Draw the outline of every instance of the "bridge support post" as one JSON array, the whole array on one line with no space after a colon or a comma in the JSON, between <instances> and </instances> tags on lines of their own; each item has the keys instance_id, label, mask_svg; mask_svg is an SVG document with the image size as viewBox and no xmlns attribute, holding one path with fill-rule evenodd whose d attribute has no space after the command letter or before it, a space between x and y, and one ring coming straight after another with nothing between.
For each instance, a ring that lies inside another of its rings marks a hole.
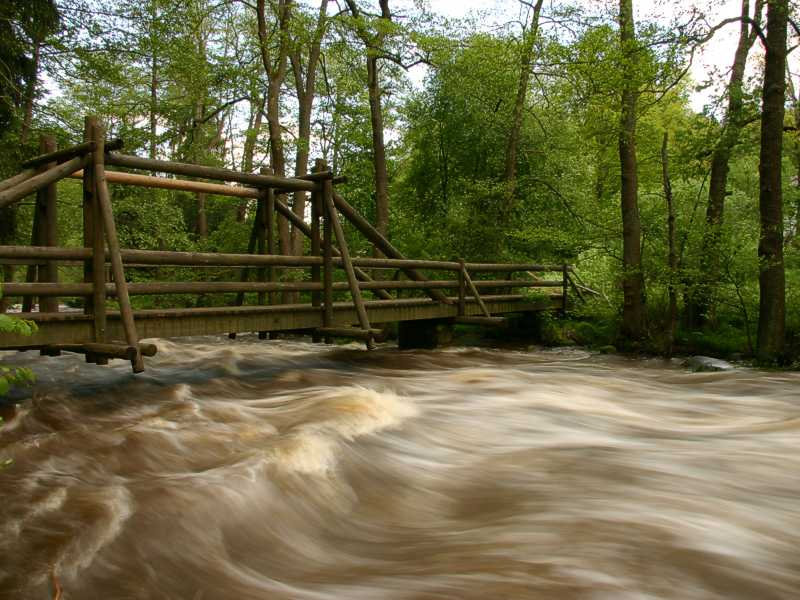
<instances>
[{"instance_id":1,"label":"bridge support post","mask_svg":"<svg viewBox=\"0 0 800 600\"><path fill-rule=\"evenodd\" d=\"M323 328L331 328L333 319L333 239L332 241L333 232L331 218L331 209L324 198L320 198L320 202L324 216L323 241L323 312L322 318ZM327 344L333 344L333 338L328 335L324 335L324 342Z\"/></svg>"},{"instance_id":2,"label":"bridge support post","mask_svg":"<svg viewBox=\"0 0 800 600\"><path fill-rule=\"evenodd\" d=\"M105 308L106 298L106 272L103 218L96 189L95 166L95 157L94 153L84 169L83 178L83 224L84 246L92 249L92 257L84 262L84 282L92 284L92 295L84 298L84 313L93 315L93 340L97 343L104 343L106 339L106 312ZM84 137L85 142L97 141L97 118L89 116L85 118ZM87 352L85 356L87 362L103 365L108 364L108 358Z\"/></svg>"},{"instance_id":3,"label":"bridge support post","mask_svg":"<svg viewBox=\"0 0 800 600\"><path fill-rule=\"evenodd\" d=\"M311 256L318 257L321 253L320 220L322 212L322 199L319 191L314 191L311 195ZM319 266L313 266L311 269L311 281L314 283L320 283L321 279L321 270ZM321 305L321 293L316 291L311 293L311 303L314 308L319 309ZM312 170L313 173L318 173L326 170L325 160L317 159ZM312 336L312 342L317 343L322 342L322 336L315 332Z\"/></svg>"},{"instance_id":4,"label":"bridge support post","mask_svg":"<svg viewBox=\"0 0 800 600\"><path fill-rule=\"evenodd\" d=\"M133 371L136 373L144 371L144 365L138 342L138 336L135 324L127 286L110 196L105 176L104 129L97 124L94 128L95 136L95 150L92 157L94 166L95 190L104 226L106 239L116 288L116 294L120 309L120 313L127 344L135 349L133 358L131 360Z\"/></svg>"},{"instance_id":5,"label":"bridge support post","mask_svg":"<svg viewBox=\"0 0 800 600\"><path fill-rule=\"evenodd\" d=\"M257 223L258 227L257 242L259 254L274 254L274 233L271 226L272 222L271 215L274 219L274 191L271 187L267 189L262 189L258 201L260 209L260 219ZM270 267L259 269L259 280L263 282L267 281L271 282L274 281L274 269ZM265 305L267 302L267 294L264 292L258 292L258 301L259 305ZM268 331L258 331L258 339L267 339L268 335ZM265 167L260 170L262 175L271 175L273 170Z\"/></svg>"},{"instance_id":6,"label":"bridge support post","mask_svg":"<svg viewBox=\"0 0 800 600\"><path fill-rule=\"evenodd\" d=\"M426 319L424 320L402 321L398 322L398 345L400 349L435 349L440 345L449 342L452 338L452 325L439 319Z\"/></svg>"}]
</instances>

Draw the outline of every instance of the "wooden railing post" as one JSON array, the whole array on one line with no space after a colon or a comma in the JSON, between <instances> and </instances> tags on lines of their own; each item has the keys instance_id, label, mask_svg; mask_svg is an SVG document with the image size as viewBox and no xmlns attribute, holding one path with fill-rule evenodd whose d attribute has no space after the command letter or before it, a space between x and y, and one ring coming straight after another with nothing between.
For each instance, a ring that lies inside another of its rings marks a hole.
<instances>
[{"instance_id":1,"label":"wooden railing post","mask_svg":"<svg viewBox=\"0 0 800 600\"><path fill-rule=\"evenodd\" d=\"M85 313L93 315L93 339L95 343L104 343L106 339L106 273L103 217L96 190L95 167L95 157L93 153L83 172L83 207L84 247L92 248L92 257L84 262L84 282L92 284L92 295L85 297ZM84 135L84 142L94 142L98 134L96 118L90 116L85 118ZM86 353L86 361L102 365L108 362L107 358ZM96 144L94 152L98 151Z\"/></svg>"},{"instance_id":2,"label":"wooden railing post","mask_svg":"<svg viewBox=\"0 0 800 600\"><path fill-rule=\"evenodd\" d=\"M327 209L327 216L337 237L342 264L346 273L353 302L355 306L361 328L366 336L365 341L368 349L374 349L375 345L370 324L356 275L351 260L348 247L334 201L333 194L333 184L332 179L324 179L323 184L323 200Z\"/></svg>"},{"instance_id":3,"label":"wooden railing post","mask_svg":"<svg viewBox=\"0 0 800 600\"><path fill-rule=\"evenodd\" d=\"M262 255L268 253L268 229L269 195L275 196L273 189L262 189L258 201L259 209L256 216L257 222L257 241L258 253ZM272 281L272 269L263 267L258 270L258 280L262 282ZM264 292L258 292L258 304L264 306L267 302L267 294ZM258 331L258 339L267 339L268 335L268 331ZM271 169L261 168L261 174L271 174Z\"/></svg>"},{"instance_id":4,"label":"wooden railing post","mask_svg":"<svg viewBox=\"0 0 800 600\"><path fill-rule=\"evenodd\" d=\"M138 342L138 338L127 286L110 196L105 176L104 129L97 124L94 129L95 151L92 157L95 173L95 183L97 199L102 217L105 233L116 290L116 294L120 309L120 313L127 344L135 350L135 354L131 361L134 372L138 373L144 371L144 365Z\"/></svg>"},{"instance_id":5,"label":"wooden railing post","mask_svg":"<svg viewBox=\"0 0 800 600\"><path fill-rule=\"evenodd\" d=\"M466 290L466 275L465 277L466 270L464 258L459 259L460 268L458 274L458 316L465 316Z\"/></svg>"},{"instance_id":6,"label":"wooden railing post","mask_svg":"<svg viewBox=\"0 0 800 600\"><path fill-rule=\"evenodd\" d=\"M321 249L320 226L320 220L322 209L322 200L320 191L314 191L311 195L311 256L320 256ZM313 283L319 283L321 279L321 271L319 266L312 266L311 271L311 279ZM311 297L311 302L313 307L318 308L321 306L321 296L320 292L312 292ZM312 170L314 174L325 170L325 161L321 159L317 159ZM320 342L323 338L315 332L312 336L312 341L316 343Z\"/></svg>"},{"instance_id":7,"label":"wooden railing post","mask_svg":"<svg viewBox=\"0 0 800 600\"><path fill-rule=\"evenodd\" d=\"M324 215L324 220L323 243L324 248L323 255L323 311L322 320L324 328L331 328L333 320L333 239L331 207L324 197L326 189L323 189L321 203ZM326 335L323 340L327 344L333 343L332 337ZM320 165L324 168L327 166L323 160Z\"/></svg>"},{"instance_id":8,"label":"wooden railing post","mask_svg":"<svg viewBox=\"0 0 800 600\"><path fill-rule=\"evenodd\" d=\"M562 314L565 315L567 310L568 292L569 279L568 272L568 267L565 263L562 267Z\"/></svg>"},{"instance_id":9,"label":"wooden railing post","mask_svg":"<svg viewBox=\"0 0 800 600\"><path fill-rule=\"evenodd\" d=\"M267 248L268 254L273 255L277 254L276 225L276 212L275 203L276 201L274 189L267 189L265 209L265 221ZM270 282L275 282L279 273L274 267L270 266L268 270L268 278ZM278 304L278 294L272 291L269 296L270 300L270 304ZM264 175L272 175L274 171L270 168L263 168L260 172Z\"/></svg>"}]
</instances>

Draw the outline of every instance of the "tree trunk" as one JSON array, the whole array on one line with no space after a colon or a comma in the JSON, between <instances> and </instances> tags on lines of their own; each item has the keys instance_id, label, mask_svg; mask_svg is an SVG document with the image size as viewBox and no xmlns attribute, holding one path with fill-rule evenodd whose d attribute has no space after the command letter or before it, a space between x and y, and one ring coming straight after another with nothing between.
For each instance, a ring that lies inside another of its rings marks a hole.
<instances>
[{"instance_id":1,"label":"tree trunk","mask_svg":"<svg viewBox=\"0 0 800 600\"><path fill-rule=\"evenodd\" d=\"M38 81L38 77L40 68L41 42L37 39L34 44L33 63L33 72L28 82L26 88L24 112L20 135L20 139L22 146L26 143L29 135L32 123L33 109Z\"/></svg>"},{"instance_id":2,"label":"tree trunk","mask_svg":"<svg viewBox=\"0 0 800 600\"><path fill-rule=\"evenodd\" d=\"M389 217L388 172L386 158L383 124L383 117L377 58L370 55L367 59L368 87L373 148L373 162L375 178L375 186L376 228L382 235L387 236Z\"/></svg>"},{"instance_id":3,"label":"tree trunk","mask_svg":"<svg viewBox=\"0 0 800 600\"><path fill-rule=\"evenodd\" d=\"M206 207L206 198L207 196L205 192L198 192L196 196L197 204L197 215L196 232L200 240L206 240L208 236L208 225Z\"/></svg>"},{"instance_id":4,"label":"tree trunk","mask_svg":"<svg viewBox=\"0 0 800 600\"><path fill-rule=\"evenodd\" d=\"M157 58L154 50L151 60L150 100L149 129L149 156L152 160L157 158L157 113L158 91L158 71Z\"/></svg>"},{"instance_id":5,"label":"tree trunk","mask_svg":"<svg viewBox=\"0 0 800 600\"><path fill-rule=\"evenodd\" d=\"M667 211L668 261L669 276L668 291L669 300L668 319L668 333L667 356L672 355L677 322L677 293L676 289L678 260L677 259L675 225L675 214L669 169L668 154L668 133L664 131L661 153L663 190L665 198Z\"/></svg>"},{"instance_id":6,"label":"tree trunk","mask_svg":"<svg viewBox=\"0 0 800 600\"><path fill-rule=\"evenodd\" d=\"M748 54L756 38L755 29L744 19L740 26L740 33L728 84L728 102L721 134L712 154L708 200L706 218L707 227L703 240L701 256L701 282L692 295L692 304L687 311L690 321L689 325L693 327L700 326L708 317L713 316L715 289L720 277L719 268L720 242L730 158L733 149L738 142L745 122L743 92L743 84ZM750 17L750 0L742 0L741 15L743 19ZM757 0L754 17L758 22L763 8L763 0Z\"/></svg>"},{"instance_id":7,"label":"tree trunk","mask_svg":"<svg viewBox=\"0 0 800 600\"><path fill-rule=\"evenodd\" d=\"M784 242L784 246L795 245L800 244L800 100L794 88L792 81L791 73L787 72L787 82L788 90L792 103L792 115L795 129L794 146L792 154L795 170L795 192L797 197L794 209L793 229L788 233Z\"/></svg>"},{"instance_id":8,"label":"tree trunk","mask_svg":"<svg viewBox=\"0 0 800 600\"><path fill-rule=\"evenodd\" d=\"M539 27L539 20L544 0L537 0L527 34L523 36L523 43L520 68L521 68L513 111L511 125L505 159L505 180L508 184L508 191L509 203L511 202L515 191L515 184L518 149L524 109L527 95L534 49Z\"/></svg>"},{"instance_id":9,"label":"tree trunk","mask_svg":"<svg viewBox=\"0 0 800 600\"><path fill-rule=\"evenodd\" d=\"M321 54L321 45L327 21L327 8L328 0L321 0L318 15L315 31L310 43L307 62L304 74L300 50L293 52L290 58L295 81L295 86L298 99L298 137L295 161L295 176L302 176L308 174L308 169L311 135L311 121L316 90L317 69ZM302 219L305 215L306 192L295 192L293 200L293 212ZM304 234L293 226L291 238L293 253L298 256L303 254Z\"/></svg>"},{"instance_id":10,"label":"tree trunk","mask_svg":"<svg viewBox=\"0 0 800 600\"><path fill-rule=\"evenodd\" d=\"M632 0L620 0L619 22L620 30L620 41L624 59L624 80L621 98L621 117L619 137L619 151L621 175L621 207L623 230L623 269L622 282L624 299L622 331L624 336L632 340L642 339L644 331L644 285L641 261L641 230L638 203L638 170L636 150L636 138L638 87L636 83L639 76Z\"/></svg>"},{"instance_id":11,"label":"tree trunk","mask_svg":"<svg viewBox=\"0 0 800 600\"><path fill-rule=\"evenodd\" d=\"M289 21L291 12L292 0L280 0L278 4L278 26L280 39L278 53L274 63L271 58L265 11L265 0L257 0L256 10L260 51L263 65L269 81L267 92L267 116L270 139L270 150L271 166L275 174L282 177L286 176L286 165L280 120L280 98L281 88L284 81L288 62ZM288 221L283 215L278 216L278 228L279 246L281 254L290 254L289 228Z\"/></svg>"},{"instance_id":12,"label":"tree trunk","mask_svg":"<svg viewBox=\"0 0 800 600\"><path fill-rule=\"evenodd\" d=\"M389 213L388 176L383 125L383 116L381 100L381 91L377 56L385 38L386 32L384 27L374 36L368 32L363 22L362 17L355 0L345 0L356 22L357 33L364 43L367 55L366 64L373 151L373 164L375 179L375 189L376 227L381 234L386 236L388 231ZM381 19L388 22L392 19L388 4L388 0L379 0L381 11Z\"/></svg>"},{"instance_id":13,"label":"tree trunk","mask_svg":"<svg viewBox=\"0 0 800 600\"><path fill-rule=\"evenodd\" d=\"M757 342L757 357L763 361L776 361L783 356L785 337L785 278L783 254L783 205L781 171L783 124L784 114L788 4L787 0L767 0L767 46L765 60L762 102L760 162L759 167L760 191L759 195L760 233L758 252L760 264L759 286L760 290L759 318Z\"/></svg>"},{"instance_id":14,"label":"tree trunk","mask_svg":"<svg viewBox=\"0 0 800 600\"><path fill-rule=\"evenodd\" d=\"M264 109L266 102L266 97L251 99L251 116L249 120L249 127L244 141L242 163L242 170L247 173L251 173L253 169L256 143L262 126ZM238 204L236 220L241 223L245 221L249 200L244 199Z\"/></svg>"}]
</instances>

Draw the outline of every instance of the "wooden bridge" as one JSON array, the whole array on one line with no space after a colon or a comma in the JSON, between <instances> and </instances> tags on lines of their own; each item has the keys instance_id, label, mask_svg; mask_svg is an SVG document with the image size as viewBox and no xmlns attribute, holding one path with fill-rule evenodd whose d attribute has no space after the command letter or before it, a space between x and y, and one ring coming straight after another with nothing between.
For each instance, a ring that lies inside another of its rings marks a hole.
<instances>
[{"instance_id":1,"label":"wooden bridge","mask_svg":"<svg viewBox=\"0 0 800 600\"><path fill-rule=\"evenodd\" d=\"M130 360L135 373L144 369L142 356L155 354L155 346L138 341L147 338L257 332L262 340L272 332L308 332L315 340L330 343L335 336L360 339L371 349L384 331L374 326L399 321L401 344L408 324L433 324L437 320L484 325L500 324L507 313L566 309L568 285L576 289L568 265L492 264L407 259L335 190L341 181L319 160L309 176L290 178L274 176L267 169L258 174L118 154L122 142L105 140L104 128L88 116L83 144L56 151L53 140L43 139L41 155L23 164L24 171L0 183L0 209L36 193L31 246L0 246L0 266L26 266L26 281L2 283L5 307L9 298L22 297L22 312L14 315L35 322L39 329L30 337L0 333L0 350L40 350L42 355L56 355L63 351L83 353L89 363L106 364L111 357ZM256 212L247 254L201 253L120 248L108 184L130 185L196 192L256 200ZM58 246L57 209L57 181L68 177L83 179L83 247ZM125 271L156 266L209 267L224 268L229 280L131 283ZM133 310L131 295L227 294L231 301L225 306ZM276 251L277 219L285 219L310 239L307 256L280 255ZM351 256L343 230L343 218L370 242L381 258ZM280 199L283 193L311 193L310 223L299 217ZM84 273L77 281L65 281L58 268L78 265ZM60 310L60 298L79 298L80 309ZM546 288L535 296L523 293L530 288ZM542 273L556 273L553 279L542 278Z\"/></svg>"}]
</instances>

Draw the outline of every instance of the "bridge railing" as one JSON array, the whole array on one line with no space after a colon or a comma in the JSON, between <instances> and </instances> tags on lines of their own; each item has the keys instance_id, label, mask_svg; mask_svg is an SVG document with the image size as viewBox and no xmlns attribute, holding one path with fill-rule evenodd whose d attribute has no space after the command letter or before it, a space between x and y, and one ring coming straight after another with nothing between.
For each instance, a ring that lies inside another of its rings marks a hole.
<instances>
[{"instance_id":1,"label":"bridge railing","mask_svg":"<svg viewBox=\"0 0 800 600\"><path fill-rule=\"evenodd\" d=\"M46 355L65 350L83 352L89 362L106 363L108 358L129 357L136 372L143 369L141 355L152 353L152 347L140 345L130 296L184 294L235 294L234 306L259 306L298 311L299 294L320 314L321 327L312 328L315 341L342 335L364 340L369 348L382 331L372 328L362 291L374 296L368 307L401 305L400 292L427 295L430 302L455 306L454 318L463 322L488 323L495 319L485 304L494 298L524 299L514 292L535 287L560 291L557 299L565 309L570 268L565 265L467 263L463 261L412 260L405 257L333 188L338 179L318 160L311 174L300 178L277 177L265 170L260 174L241 173L225 169L135 157L109 152L122 146L120 141L105 142L103 130L93 118L87 118L84 144L58 151L50 140L42 143L43 154L25 164L26 170L0 184L0 208L36 192L33 229L30 246L0 246L0 266L27 265L25 282L9 281L1 285L4 298L22 297L24 317L51 324L75 319L74 312L58 313L61 298L81 298L85 317L92 321L90 340L36 344ZM256 200L256 210L247 253L233 254L120 249L108 183L200 192ZM56 181L69 176L83 180L83 248L58 246ZM125 270L155 266L236 268L225 273L228 280L130 282ZM277 255L277 219L285 219L310 240L310 256ZM342 217L351 224L385 257L351 257L342 227ZM299 217L281 200L281 194L298 191L310 193L311 223ZM334 316L337 295L354 307L358 326L338 327ZM83 266L82 281L60 282L59 267ZM125 342L111 339L106 329L109 316L122 322ZM152 175L157 172L226 182L222 184ZM282 278L280 271L302 269L302 280ZM149 171L149 175L107 170L105 165ZM0 348L24 347L20 341L0 342ZM197 308L176 308L170 315L189 314ZM396 272L391 280L376 276L387 269ZM541 279L539 273L559 273L558 279ZM108 300L117 302L119 311L108 310ZM479 314L467 309L467 305L477 305ZM37 297L40 311L33 311ZM207 316L215 307L203 309Z\"/></svg>"}]
</instances>

